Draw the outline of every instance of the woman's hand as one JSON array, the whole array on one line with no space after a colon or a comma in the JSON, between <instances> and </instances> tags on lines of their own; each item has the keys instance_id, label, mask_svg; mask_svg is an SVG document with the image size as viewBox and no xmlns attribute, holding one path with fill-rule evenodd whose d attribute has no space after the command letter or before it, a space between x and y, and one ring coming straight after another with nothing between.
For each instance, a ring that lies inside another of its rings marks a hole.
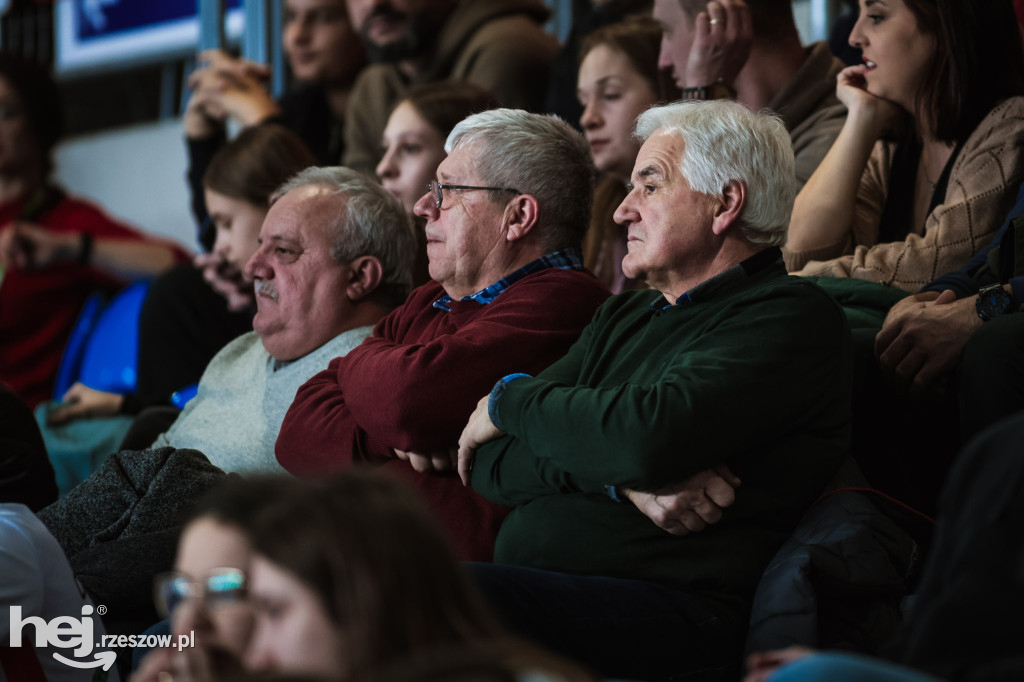
<instances>
[{"instance_id":1,"label":"woman's hand","mask_svg":"<svg viewBox=\"0 0 1024 682\"><path fill-rule=\"evenodd\" d=\"M244 273L225 261L215 254L210 253L197 255L193 260L194 266L201 270L204 278L216 292L227 300L228 308L231 312L238 312L247 309L255 304L255 295L253 289L253 282L245 277Z\"/></svg>"},{"instance_id":2,"label":"woman's hand","mask_svg":"<svg viewBox=\"0 0 1024 682\"><path fill-rule=\"evenodd\" d=\"M62 397L62 405L50 413L47 420L49 425L60 425L74 420L91 417L110 416L118 414L125 398L120 394L101 391L93 389L79 382L75 382Z\"/></svg>"},{"instance_id":3,"label":"woman's hand","mask_svg":"<svg viewBox=\"0 0 1024 682\"><path fill-rule=\"evenodd\" d=\"M895 103L872 94L867 89L867 75L874 68L864 64L859 64L843 69L837 76L836 96L848 109L848 120L864 126L870 131L872 139L891 138L898 131L906 112Z\"/></svg>"}]
</instances>

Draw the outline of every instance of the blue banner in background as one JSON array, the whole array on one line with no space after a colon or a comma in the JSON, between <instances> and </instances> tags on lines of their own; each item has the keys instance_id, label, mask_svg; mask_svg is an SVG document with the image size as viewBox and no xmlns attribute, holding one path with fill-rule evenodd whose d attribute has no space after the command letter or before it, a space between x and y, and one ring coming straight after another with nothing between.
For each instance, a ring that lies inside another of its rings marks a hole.
<instances>
[{"instance_id":1,"label":"blue banner in background","mask_svg":"<svg viewBox=\"0 0 1024 682\"><path fill-rule=\"evenodd\" d=\"M195 18L198 13L197 0L75 0L75 10L78 16L78 39L84 41L109 37L116 35L142 31L162 25ZM243 0L226 0L225 9L230 10L240 8Z\"/></svg>"}]
</instances>

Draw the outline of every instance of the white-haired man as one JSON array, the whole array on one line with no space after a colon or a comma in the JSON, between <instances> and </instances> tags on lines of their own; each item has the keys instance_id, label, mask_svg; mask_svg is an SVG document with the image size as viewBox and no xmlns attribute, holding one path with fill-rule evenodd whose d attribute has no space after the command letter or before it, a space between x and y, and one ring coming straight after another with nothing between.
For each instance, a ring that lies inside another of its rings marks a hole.
<instances>
[{"instance_id":1,"label":"white-haired man","mask_svg":"<svg viewBox=\"0 0 1024 682\"><path fill-rule=\"evenodd\" d=\"M471 471L473 488L493 501L514 507L498 534L494 565L473 566L482 588L511 627L593 667L606 677L663 679L737 664L743 643L749 604L761 573L809 503L833 475L848 447L852 358L849 332L840 308L815 285L787 275L779 257L794 196L793 154L783 122L730 101L678 103L644 112L636 128L643 142L632 177L633 186L615 216L629 231L623 271L655 289L616 296L603 305L570 353L537 376L506 375L479 404L460 439L459 471ZM743 480L721 520L699 533L666 533L622 498L651 495L723 464Z\"/></svg>"},{"instance_id":2,"label":"white-haired man","mask_svg":"<svg viewBox=\"0 0 1024 682\"><path fill-rule=\"evenodd\" d=\"M461 431L478 398L503 375L526 366L538 372L566 352L609 293L583 266L579 245L588 224L593 191L593 173L588 146L581 135L561 119L500 108L471 116L455 126L447 142L448 157L438 167L436 179L414 209L424 219L431 282L413 291L408 300L376 326L372 337L300 388L284 422L276 449L279 463L295 474L316 475L360 464L385 467L411 479L443 522L464 559L491 560L494 538L506 511L461 485L450 462Z\"/></svg>"}]
</instances>

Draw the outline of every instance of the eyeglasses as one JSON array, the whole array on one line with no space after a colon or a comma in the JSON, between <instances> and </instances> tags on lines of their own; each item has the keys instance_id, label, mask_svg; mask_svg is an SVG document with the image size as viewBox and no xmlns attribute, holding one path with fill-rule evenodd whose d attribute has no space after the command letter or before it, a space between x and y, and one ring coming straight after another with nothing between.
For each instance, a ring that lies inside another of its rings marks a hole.
<instances>
[{"instance_id":1,"label":"eyeglasses","mask_svg":"<svg viewBox=\"0 0 1024 682\"><path fill-rule=\"evenodd\" d=\"M210 608L239 603L245 599L247 593L246 586L246 576L242 571L232 568L218 568L211 570L204 582L192 582L187 575L174 571L158 575L155 580L155 603L158 613L164 618L169 618L182 603L193 597L201 598L205 607Z\"/></svg>"},{"instance_id":2,"label":"eyeglasses","mask_svg":"<svg viewBox=\"0 0 1024 682\"><path fill-rule=\"evenodd\" d=\"M518 190L513 188L493 187L474 186L442 184L436 179L427 184L427 190L434 195L436 209L440 209L443 201L443 194L442 190L446 189L451 190L477 190L500 191L511 192L515 194L523 194Z\"/></svg>"}]
</instances>

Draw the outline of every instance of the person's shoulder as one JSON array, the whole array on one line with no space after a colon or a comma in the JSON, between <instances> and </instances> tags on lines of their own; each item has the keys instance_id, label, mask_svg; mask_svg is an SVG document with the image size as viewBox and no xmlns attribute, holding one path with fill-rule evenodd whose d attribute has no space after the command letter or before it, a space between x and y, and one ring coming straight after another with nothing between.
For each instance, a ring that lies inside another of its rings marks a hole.
<instances>
[{"instance_id":1,"label":"person's shoulder","mask_svg":"<svg viewBox=\"0 0 1024 682\"><path fill-rule=\"evenodd\" d=\"M551 299L555 297L592 300L597 303L605 301L611 294L607 287L588 270L579 270L556 268L548 268L527 276L511 285L502 296L515 292L515 297L541 296Z\"/></svg>"},{"instance_id":2,"label":"person's shoulder","mask_svg":"<svg viewBox=\"0 0 1024 682\"><path fill-rule=\"evenodd\" d=\"M78 232L88 232L96 236L132 236L141 238L145 236L139 229L112 216L103 208L89 199L83 197L64 194L54 206L47 220L43 221L44 226L51 227L64 226Z\"/></svg>"},{"instance_id":3,"label":"person's shoulder","mask_svg":"<svg viewBox=\"0 0 1024 682\"><path fill-rule=\"evenodd\" d=\"M965 149L976 146L994 143L999 144L1004 142L1003 135L1024 136L1024 96L1015 96L1004 99L994 105L989 112L978 124L965 143Z\"/></svg>"},{"instance_id":4,"label":"person's shoulder","mask_svg":"<svg viewBox=\"0 0 1024 682\"><path fill-rule=\"evenodd\" d=\"M540 0L464 0L450 19L445 31L447 40L461 43L467 47L523 47L524 39L528 44L540 41L549 42L557 46L557 41L544 31L543 24L551 13Z\"/></svg>"}]
</instances>

